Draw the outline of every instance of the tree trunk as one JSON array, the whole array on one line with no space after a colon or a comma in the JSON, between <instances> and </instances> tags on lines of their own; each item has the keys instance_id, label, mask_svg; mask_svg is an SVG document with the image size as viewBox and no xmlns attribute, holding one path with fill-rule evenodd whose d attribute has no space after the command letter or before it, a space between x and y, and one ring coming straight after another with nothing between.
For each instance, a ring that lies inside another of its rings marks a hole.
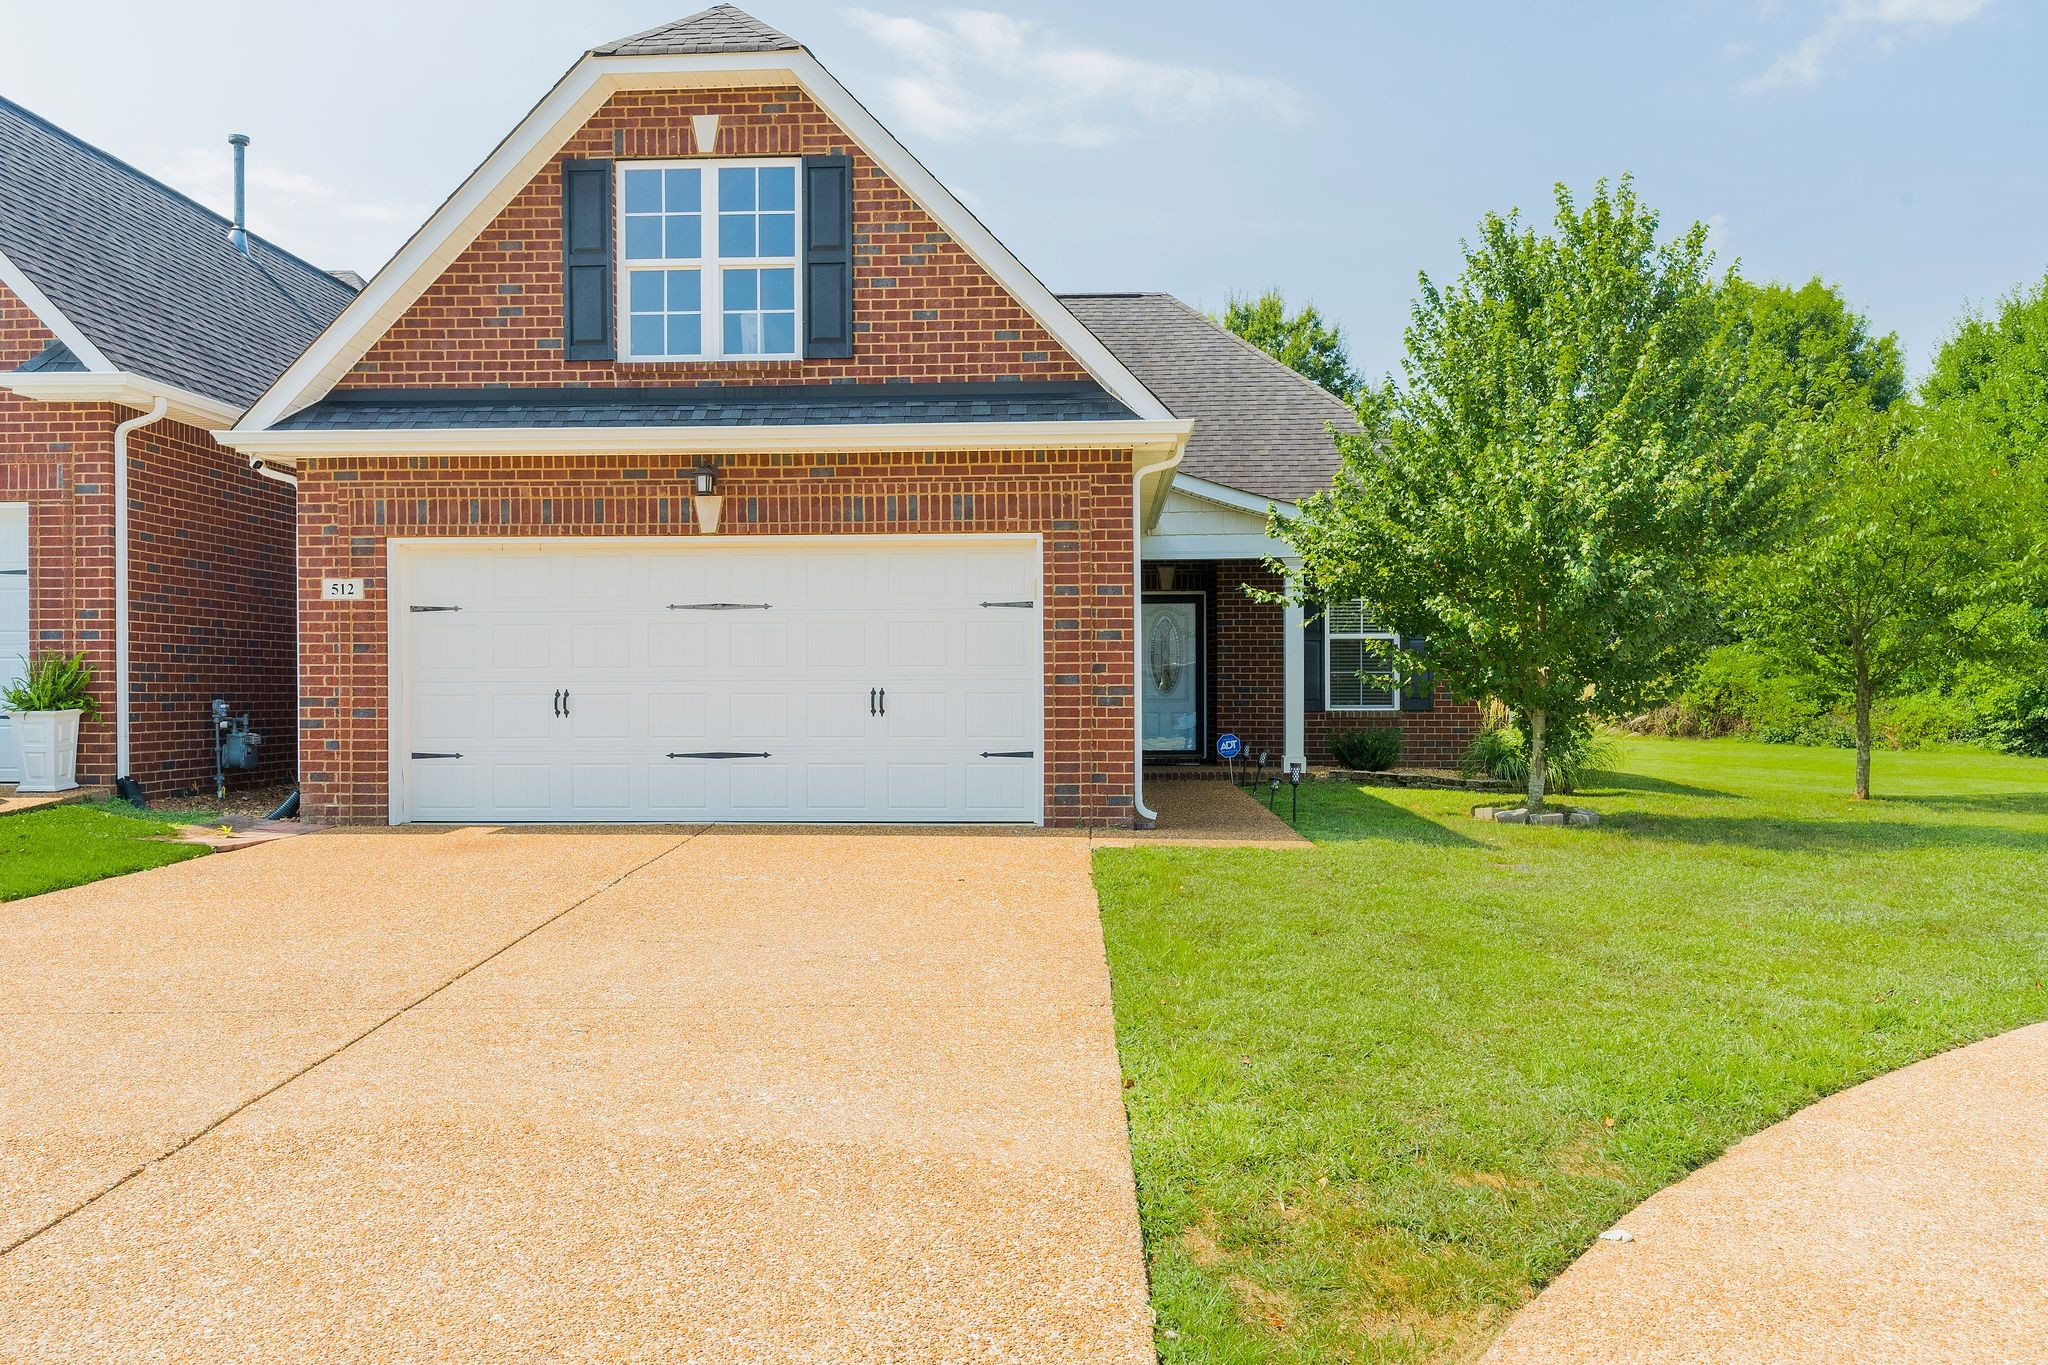
<instances>
[{"instance_id":1,"label":"tree trunk","mask_svg":"<svg viewBox=\"0 0 2048 1365\"><path fill-rule=\"evenodd\" d=\"M1867 667L1858 662L1855 701L1855 800L1868 800L1870 795L1871 733L1871 710L1872 700Z\"/></svg>"},{"instance_id":2,"label":"tree trunk","mask_svg":"<svg viewBox=\"0 0 2048 1365\"><path fill-rule=\"evenodd\" d=\"M1531 814L1544 810L1547 772L1544 744L1545 732L1545 711L1533 708L1528 714L1528 759L1529 763L1526 808Z\"/></svg>"}]
</instances>

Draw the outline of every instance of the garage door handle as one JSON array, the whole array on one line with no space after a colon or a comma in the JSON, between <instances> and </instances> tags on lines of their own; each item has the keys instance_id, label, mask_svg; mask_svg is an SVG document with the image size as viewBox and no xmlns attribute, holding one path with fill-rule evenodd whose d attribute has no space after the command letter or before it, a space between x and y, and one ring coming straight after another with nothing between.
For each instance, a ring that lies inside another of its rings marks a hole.
<instances>
[{"instance_id":1,"label":"garage door handle","mask_svg":"<svg viewBox=\"0 0 2048 1365\"><path fill-rule=\"evenodd\" d=\"M671 759L687 759L726 760L752 758L767 758L773 756L767 752L705 751L707 752L671 752L665 756Z\"/></svg>"},{"instance_id":2,"label":"garage door handle","mask_svg":"<svg viewBox=\"0 0 2048 1365\"><path fill-rule=\"evenodd\" d=\"M877 690L871 687L870 692L870 715L873 716L877 714Z\"/></svg>"},{"instance_id":3,"label":"garage door handle","mask_svg":"<svg viewBox=\"0 0 2048 1365\"><path fill-rule=\"evenodd\" d=\"M567 689L563 689L561 693L561 714L565 719L570 715L570 693Z\"/></svg>"},{"instance_id":4,"label":"garage door handle","mask_svg":"<svg viewBox=\"0 0 2048 1365\"><path fill-rule=\"evenodd\" d=\"M560 718L562 714L562 693L560 689L556 689L553 698L553 710L556 717Z\"/></svg>"},{"instance_id":5,"label":"garage door handle","mask_svg":"<svg viewBox=\"0 0 2048 1365\"><path fill-rule=\"evenodd\" d=\"M879 689L879 707L878 714L884 717L886 716L886 688Z\"/></svg>"}]
</instances>

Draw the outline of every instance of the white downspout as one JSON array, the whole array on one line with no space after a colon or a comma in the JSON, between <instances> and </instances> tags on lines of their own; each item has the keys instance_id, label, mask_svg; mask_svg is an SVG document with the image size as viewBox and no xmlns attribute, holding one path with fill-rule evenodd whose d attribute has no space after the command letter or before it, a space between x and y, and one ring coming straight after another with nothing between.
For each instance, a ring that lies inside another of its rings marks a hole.
<instances>
[{"instance_id":1,"label":"white downspout","mask_svg":"<svg viewBox=\"0 0 2048 1365\"><path fill-rule=\"evenodd\" d=\"M117 744L116 783L131 779L130 764L130 565L128 475L128 438L133 431L163 419L167 412L167 400L159 395L148 412L116 425L113 443L114 483L114 600L116 668L115 691Z\"/></svg>"},{"instance_id":2,"label":"white downspout","mask_svg":"<svg viewBox=\"0 0 2048 1365\"><path fill-rule=\"evenodd\" d=\"M1133 476L1132 681L1131 697L1133 721L1134 771L1133 793L1134 814L1140 820L1156 823L1157 813L1144 801L1144 767L1143 721L1141 696L1143 660L1142 600L1143 592L1142 541L1145 519L1144 480L1153 475L1169 478L1184 456L1185 439L1174 446L1171 457L1157 464L1135 466Z\"/></svg>"}]
</instances>

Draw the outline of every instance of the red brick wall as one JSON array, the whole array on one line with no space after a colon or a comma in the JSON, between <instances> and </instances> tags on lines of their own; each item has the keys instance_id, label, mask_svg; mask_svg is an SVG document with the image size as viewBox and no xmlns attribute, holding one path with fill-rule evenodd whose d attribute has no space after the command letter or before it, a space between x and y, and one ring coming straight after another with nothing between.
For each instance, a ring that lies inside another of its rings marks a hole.
<instances>
[{"instance_id":1,"label":"red brick wall","mask_svg":"<svg viewBox=\"0 0 2048 1365\"><path fill-rule=\"evenodd\" d=\"M726 503L720 535L1040 532L1044 537L1043 593L1046 604L1046 811L1053 824L1129 824L1134 790L1129 452L1038 451L718 457ZM322 819L377 823L388 819L386 541L389 536L694 536L688 487L674 460L638 456L462 457L325 459L302 466L300 490L301 776L309 816ZM347 606L319 600L325 576L364 578L367 599Z\"/></svg>"},{"instance_id":2,"label":"red brick wall","mask_svg":"<svg viewBox=\"0 0 2048 1365\"><path fill-rule=\"evenodd\" d=\"M130 437L132 772L150 793L210 790L214 779L209 703L221 696L263 736L259 771L228 774L230 784L290 780L296 766L295 515L291 489L251 472L245 458L219 447L205 431L166 421L138 431Z\"/></svg>"},{"instance_id":3,"label":"red brick wall","mask_svg":"<svg viewBox=\"0 0 2048 1365\"><path fill-rule=\"evenodd\" d=\"M796 89L746 89L634 92L615 95L365 355L338 387L641 385L916 381L1069 380L1087 376L1014 299L863 153L823 111ZM654 364L564 360L562 351L560 158L660 159L693 156L691 116L719 114L718 155L758 157L850 153L854 165L855 353L851 359Z\"/></svg>"},{"instance_id":4,"label":"red brick wall","mask_svg":"<svg viewBox=\"0 0 2048 1365\"><path fill-rule=\"evenodd\" d=\"M1279 579L1258 560L1175 565L1175 590L1208 593L1210 744L1218 733L1237 733L1252 757L1266 749L1276 764L1284 758L1283 608L1277 603L1255 601L1243 591L1247 585L1263 591L1278 591ZM1480 724L1478 704L1456 702L1441 685L1436 692L1434 709L1427 712L1375 712L1311 711L1304 715L1304 741L1311 764L1331 764L1330 735L1348 730L1397 727L1404 732L1404 766L1454 768Z\"/></svg>"}]
</instances>

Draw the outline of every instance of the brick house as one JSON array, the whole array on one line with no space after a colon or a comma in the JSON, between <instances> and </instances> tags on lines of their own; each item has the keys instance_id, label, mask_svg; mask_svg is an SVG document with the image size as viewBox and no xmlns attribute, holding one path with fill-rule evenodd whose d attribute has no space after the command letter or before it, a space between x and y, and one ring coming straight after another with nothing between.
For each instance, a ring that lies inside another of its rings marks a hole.
<instances>
[{"instance_id":1,"label":"brick house","mask_svg":"<svg viewBox=\"0 0 2048 1365\"><path fill-rule=\"evenodd\" d=\"M1333 634L1240 591L1264 580L1265 511L1326 483L1335 465L1327 428L1344 407L1169 298L1054 296L797 42L725 5L588 52L222 440L298 479L301 778L309 814L347 821L740 820L1104 823L1143 821L1145 763L1199 760L1220 727L1300 763L1342 717L1410 726L1423 749L1448 753L1470 709L1362 679L1374 644L1360 622Z\"/></svg>"},{"instance_id":2,"label":"brick house","mask_svg":"<svg viewBox=\"0 0 2048 1365\"><path fill-rule=\"evenodd\" d=\"M294 512L290 485L263 477L210 434L231 424L354 295L346 284L253 236L230 240L233 224L12 103L0 99L0 682L14 677L24 656L51 650L88 656L104 721L81 729L78 775L87 784L132 777L149 794L209 788L215 776L210 702L220 697L264 736L262 777L287 781L295 767ZM19 780L19 754L5 717L0 715L0 783Z\"/></svg>"}]
</instances>

